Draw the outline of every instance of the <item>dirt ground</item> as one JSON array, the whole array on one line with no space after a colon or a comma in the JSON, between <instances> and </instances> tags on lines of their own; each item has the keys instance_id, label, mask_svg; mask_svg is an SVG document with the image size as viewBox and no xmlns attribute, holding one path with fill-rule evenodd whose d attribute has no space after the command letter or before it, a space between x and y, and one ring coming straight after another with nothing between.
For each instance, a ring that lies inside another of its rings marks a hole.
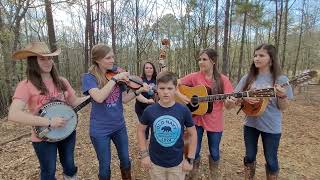
<instances>
[{"instance_id":1,"label":"dirt ground","mask_svg":"<svg viewBox=\"0 0 320 180\"><path fill-rule=\"evenodd\" d=\"M292 180L309 179L320 179L320 119L320 105L320 86L310 86L295 96L295 100L291 102L289 109L284 113L283 128L283 132L279 150L280 172L279 179L288 179ZM39 169L39 165L31 144L29 136L30 128L21 126L7 121L4 119L0 121L0 179L6 180L11 179L38 179ZM244 151L243 137L242 133L243 115L236 115L236 110L232 110L225 113L225 128L221 144L221 171L224 179L243 179L242 162ZM75 155L77 164L79 171L79 179L97 179L98 165L95 153L90 141L88 134L89 118L89 105L79 113L79 124L77 128L77 139ZM137 142L135 137L137 120L132 103L125 106L125 114L129 135L130 153L133 163L133 171L135 179L148 179L148 173L140 169L137 152ZM207 158L208 150L206 138L204 135L200 179L208 179L208 162ZM259 149L257 162L256 179L265 179L264 160L261 142L259 142ZM119 161L114 146L112 152L112 179L120 179ZM60 164L58 163L58 169L56 176L58 180L62 179L62 173Z\"/></svg>"}]
</instances>

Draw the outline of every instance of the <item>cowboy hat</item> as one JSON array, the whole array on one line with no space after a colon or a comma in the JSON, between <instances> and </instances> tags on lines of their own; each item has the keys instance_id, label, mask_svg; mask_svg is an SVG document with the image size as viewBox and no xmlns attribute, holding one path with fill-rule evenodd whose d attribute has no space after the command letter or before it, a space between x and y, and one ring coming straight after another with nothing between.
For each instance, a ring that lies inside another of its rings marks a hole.
<instances>
[{"instance_id":1,"label":"cowboy hat","mask_svg":"<svg viewBox=\"0 0 320 180\"><path fill-rule=\"evenodd\" d=\"M12 57L14 60L25 59L28 57L33 56L56 56L60 54L61 53L61 49L60 48L53 52L51 52L46 44L47 43L41 42L30 42L25 48L15 52L12 56Z\"/></svg>"}]
</instances>

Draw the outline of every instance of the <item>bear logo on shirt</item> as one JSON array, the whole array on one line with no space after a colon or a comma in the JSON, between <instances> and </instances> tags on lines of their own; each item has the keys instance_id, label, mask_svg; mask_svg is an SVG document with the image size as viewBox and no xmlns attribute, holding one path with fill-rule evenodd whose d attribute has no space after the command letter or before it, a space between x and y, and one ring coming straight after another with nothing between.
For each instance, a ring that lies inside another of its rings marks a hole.
<instances>
[{"instance_id":1,"label":"bear logo on shirt","mask_svg":"<svg viewBox=\"0 0 320 180\"><path fill-rule=\"evenodd\" d=\"M154 132L154 136L157 142L162 146L166 147L170 147L174 145L180 137L181 133L181 127L180 123L175 117L168 115L158 117L154 122L153 125Z\"/></svg>"}]
</instances>

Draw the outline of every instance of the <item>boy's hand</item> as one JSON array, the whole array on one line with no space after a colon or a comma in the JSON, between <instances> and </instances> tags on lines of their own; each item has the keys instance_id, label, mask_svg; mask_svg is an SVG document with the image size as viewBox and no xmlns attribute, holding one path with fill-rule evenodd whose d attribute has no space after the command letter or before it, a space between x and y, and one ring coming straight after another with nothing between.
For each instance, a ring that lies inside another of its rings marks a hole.
<instances>
[{"instance_id":1,"label":"boy's hand","mask_svg":"<svg viewBox=\"0 0 320 180\"><path fill-rule=\"evenodd\" d=\"M142 159L141 160L141 167L145 169L145 170L149 170L151 167L151 163L150 156L148 156Z\"/></svg>"},{"instance_id":2,"label":"boy's hand","mask_svg":"<svg viewBox=\"0 0 320 180\"><path fill-rule=\"evenodd\" d=\"M190 164L185 158L182 163L183 163L182 166L182 170L186 172L188 172L192 170L193 168L193 164Z\"/></svg>"}]
</instances>

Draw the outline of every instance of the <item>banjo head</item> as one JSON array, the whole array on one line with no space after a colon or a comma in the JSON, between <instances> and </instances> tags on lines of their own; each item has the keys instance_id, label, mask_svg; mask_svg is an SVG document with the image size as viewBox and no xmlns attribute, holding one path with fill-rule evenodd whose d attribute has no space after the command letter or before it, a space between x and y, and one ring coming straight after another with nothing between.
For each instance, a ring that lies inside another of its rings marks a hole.
<instances>
[{"instance_id":1,"label":"banjo head","mask_svg":"<svg viewBox=\"0 0 320 180\"><path fill-rule=\"evenodd\" d=\"M55 101L49 103L42 107L39 111L39 116L44 117L50 118L59 117L65 118L67 121L65 126L60 128L51 128L48 132L44 133L44 137L40 138L45 138L47 141L52 142L56 142L62 140L66 138L75 130L77 125L78 119L76 112L74 111L72 107L63 102L59 101ZM37 126L38 127L35 127L36 134L39 136L40 133L45 131L49 128L45 127L41 127Z\"/></svg>"}]
</instances>

